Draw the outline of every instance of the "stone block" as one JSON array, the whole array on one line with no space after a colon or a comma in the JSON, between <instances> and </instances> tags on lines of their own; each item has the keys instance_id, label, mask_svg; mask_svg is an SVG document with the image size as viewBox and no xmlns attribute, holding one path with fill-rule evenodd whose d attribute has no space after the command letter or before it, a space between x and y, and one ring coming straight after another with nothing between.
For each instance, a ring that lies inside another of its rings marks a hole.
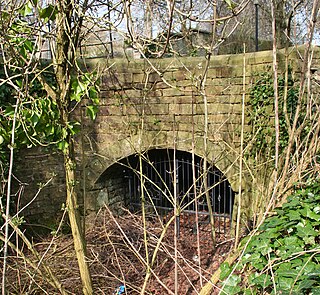
<instances>
[{"instance_id":1,"label":"stone block","mask_svg":"<svg viewBox=\"0 0 320 295\"><path fill-rule=\"evenodd\" d=\"M104 61L105 68L110 68L101 75L100 107L96 121L91 121L85 114L85 105L90 102L85 99L73 115L73 119L81 119L83 128L82 137L77 137L75 146L78 165L77 175L81 183L77 189L83 188L81 176L86 175L87 195L85 207L96 211L98 192L104 188L97 185L96 181L100 179L108 166L118 159L136 152L154 148L178 148L185 151L192 151L192 133L194 129L195 149L197 154L203 156L207 151L207 155L229 178L238 173L235 168L228 170L231 164L236 162L239 145L239 132L241 128L241 118L243 91L243 68L244 56L246 61L245 82L246 101L251 86L257 78L257 73L269 71L272 61L272 52L258 52L245 54L221 56L211 56L205 88L208 111L208 149L204 152L204 98L199 88L207 62L204 57L194 58L179 58L157 59L149 61L159 70L158 74L146 60L120 60ZM31 200L39 188L37 183L43 183L50 178L52 172L57 174L35 202L31 204L25 212L33 216L54 214L54 210L58 210L64 197L64 179L63 156L44 149L20 152L22 156L16 166L18 179L29 184L25 188L24 202ZM115 179L109 185L109 192L114 193L113 200L109 200L105 192L100 194L101 200L107 200L116 207L122 203L123 197L114 192L126 193L119 187L121 179ZM301 75L301 63L297 52L304 48L298 48L291 51L289 58L297 80ZM284 52L280 50L278 54L280 73L284 62ZM319 49L315 48L314 54L317 58L313 64L320 65ZM318 86L312 85L314 91L319 92ZM245 130L250 130L250 126L244 125ZM56 207L53 195L58 199ZM144 121L144 131L140 130ZM20 188L16 183L15 191ZM94 187L98 191L89 191ZM274 118L270 117L270 125ZM92 61L93 65L99 61Z\"/></svg>"},{"instance_id":2,"label":"stone block","mask_svg":"<svg viewBox=\"0 0 320 295\"><path fill-rule=\"evenodd\" d=\"M183 89L179 88L171 88L167 89L163 89L163 96L165 97L169 97L180 96L184 94L184 93Z\"/></svg>"},{"instance_id":3,"label":"stone block","mask_svg":"<svg viewBox=\"0 0 320 295\"><path fill-rule=\"evenodd\" d=\"M192 110L193 108L191 104L170 104L169 107L169 113L179 115L190 115L194 112Z\"/></svg>"}]
</instances>

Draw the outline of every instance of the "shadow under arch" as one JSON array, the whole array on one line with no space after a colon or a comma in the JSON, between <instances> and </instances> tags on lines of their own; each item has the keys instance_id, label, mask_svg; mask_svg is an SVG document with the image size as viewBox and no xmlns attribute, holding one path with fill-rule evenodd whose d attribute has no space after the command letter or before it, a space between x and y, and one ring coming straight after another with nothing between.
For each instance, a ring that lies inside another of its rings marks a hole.
<instances>
[{"instance_id":1,"label":"shadow under arch","mask_svg":"<svg viewBox=\"0 0 320 295\"><path fill-rule=\"evenodd\" d=\"M126 157L113 164L102 173L97 181L101 188L97 196L97 208L106 205L118 214L121 214L122 206L138 212L141 208L141 196L144 191L145 206L158 214L165 215L173 209L175 201L174 196L177 196L177 203L181 212L191 214L197 211L204 215L209 215L209 209L207 201L207 196L210 200L210 203L214 216L219 218L219 232L221 226L226 226L226 219L231 220L235 195L228 180L222 172L213 165L207 163L207 167L206 171L203 170L204 159L197 155L193 158L191 153L185 151L169 149L152 149L140 154L134 154Z\"/></svg>"},{"instance_id":2,"label":"shadow under arch","mask_svg":"<svg viewBox=\"0 0 320 295\"><path fill-rule=\"evenodd\" d=\"M92 156L87 159L88 172L86 176L87 188L89 191L95 188L100 181L102 174L112 166L123 159L135 154L143 153L143 152L154 149L174 149L174 145L177 150L191 153L192 149L192 139L189 132L178 132L178 139L173 132L157 132L149 131L143 133L143 137L137 134L129 137L112 142L102 150L98 151L99 156ZM207 148L208 152L206 157L209 164L212 164L223 173L230 183L231 186L234 191L238 191L238 176L237 155L228 145L223 142L215 142L207 141ZM205 152L203 138L196 138L194 144L194 154L202 158L205 158Z\"/></svg>"}]
</instances>

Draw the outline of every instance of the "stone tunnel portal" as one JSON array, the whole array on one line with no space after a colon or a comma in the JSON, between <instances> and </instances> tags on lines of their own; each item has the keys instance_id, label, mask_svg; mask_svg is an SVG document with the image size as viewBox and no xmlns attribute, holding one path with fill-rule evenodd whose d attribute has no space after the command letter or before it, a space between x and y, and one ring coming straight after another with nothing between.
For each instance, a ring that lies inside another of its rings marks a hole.
<instances>
[{"instance_id":1,"label":"stone tunnel portal","mask_svg":"<svg viewBox=\"0 0 320 295\"><path fill-rule=\"evenodd\" d=\"M101 176L99 180L103 188L98 194L97 203L99 207L107 205L114 211L119 211L124 206L135 212L141 211L141 197L143 192L146 207L148 211L162 215L166 215L174 208L175 198L177 199L177 206L182 214L194 214L196 211L203 216L209 216L209 206L211 206L214 218L218 227L217 232L226 231L226 224L231 222L231 219L235 194L231 188L230 184L221 171L214 166L207 164L206 172L204 172L204 159L194 154L194 160L191 153L170 149L153 149L142 154L140 159L139 155L132 155L119 161L108 168Z\"/></svg>"}]
</instances>

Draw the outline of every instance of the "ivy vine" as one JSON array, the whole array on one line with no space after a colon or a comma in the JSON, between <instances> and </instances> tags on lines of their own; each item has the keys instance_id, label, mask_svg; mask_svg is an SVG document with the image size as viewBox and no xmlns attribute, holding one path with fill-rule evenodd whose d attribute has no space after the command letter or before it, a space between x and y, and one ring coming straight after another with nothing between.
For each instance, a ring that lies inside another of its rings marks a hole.
<instances>
[{"instance_id":1,"label":"ivy vine","mask_svg":"<svg viewBox=\"0 0 320 295\"><path fill-rule=\"evenodd\" d=\"M263 155L264 158L273 157L275 149L274 107L274 82L272 73L267 72L259 75L258 79L250 89L247 113L249 123L252 128L251 132L246 134L246 141L251 143L250 155ZM279 110L279 136L280 140L279 145L280 153L287 145L289 137L288 130L288 124L292 124L298 101L298 97L299 89L295 86L293 77L290 70L289 72L286 97L284 92L285 88L285 77L280 75L278 78ZM301 114L301 118L303 118L303 114Z\"/></svg>"},{"instance_id":2,"label":"ivy vine","mask_svg":"<svg viewBox=\"0 0 320 295\"><path fill-rule=\"evenodd\" d=\"M286 203L281 208L275 209L274 215L266 219L256 235L251 238L239 263L235 272L231 274L232 268L226 262L221 266L222 270L220 279L224 281L222 285L223 290L221 294L226 294L230 295L237 294L266 294L301 295L305 294L312 295L320 294L320 182L316 181L302 188L296 188L294 193L288 198ZM247 237L241 242L244 244L248 242L249 237Z\"/></svg>"}]
</instances>

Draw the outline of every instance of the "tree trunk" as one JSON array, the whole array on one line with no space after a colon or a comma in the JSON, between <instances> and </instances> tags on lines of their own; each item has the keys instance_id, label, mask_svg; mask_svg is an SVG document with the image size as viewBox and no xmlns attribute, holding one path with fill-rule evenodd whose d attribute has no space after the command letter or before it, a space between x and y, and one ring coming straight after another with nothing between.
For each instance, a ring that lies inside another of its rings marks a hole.
<instances>
[{"instance_id":1,"label":"tree trunk","mask_svg":"<svg viewBox=\"0 0 320 295\"><path fill-rule=\"evenodd\" d=\"M69 0L62 0L57 2L58 13L56 19L57 26L55 59L54 61L57 86L56 99L60 112L61 124L66 130L67 134L65 140L66 146L63 148L66 179L66 189L67 199L66 197L67 209L78 263L83 289L85 295L93 294L92 283L88 264L86 260L86 245L84 235L81 224L77 193L75 189L76 179L75 171L76 169L76 163L74 153L73 139L67 127L70 120L69 114L70 96L70 84L72 72L74 66L77 47L77 35L73 35L72 22L74 8L74 2Z\"/></svg>"},{"instance_id":2,"label":"tree trunk","mask_svg":"<svg viewBox=\"0 0 320 295\"><path fill-rule=\"evenodd\" d=\"M285 8L285 1L281 0L274 0L275 12L276 32L277 48L280 49L285 47L289 38L286 36L287 32L287 18Z\"/></svg>"},{"instance_id":3,"label":"tree trunk","mask_svg":"<svg viewBox=\"0 0 320 295\"><path fill-rule=\"evenodd\" d=\"M83 293L86 295L93 294L92 283L89 269L88 264L86 260L86 245L85 240L82 229L78 202L77 193L75 189L76 178L75 173L75 168L76 164L74 159L73 146L72 139L70 139L68 148L65 150L64 159L66 177L67 197L66 201L67 203L67 207L72 234L74 242L74 246L76 253L82 283L83 289Z\"/></svg>"}]
</instances>

